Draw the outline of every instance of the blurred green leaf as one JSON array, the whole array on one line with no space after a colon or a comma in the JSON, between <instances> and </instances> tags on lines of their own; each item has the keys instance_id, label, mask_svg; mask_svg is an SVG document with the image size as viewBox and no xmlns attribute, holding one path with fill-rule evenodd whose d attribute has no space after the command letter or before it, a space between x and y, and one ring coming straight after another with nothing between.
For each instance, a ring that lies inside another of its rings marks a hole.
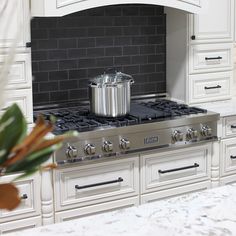
<instances>
[{"instance_id":1,"label":"blurred green leaf","mask_svg":"<svg viewBox=\"0 0 236 236\"><path fill-rule=\"evenodd\" d=\"M40 169L36 168L34 169L28 170L24 173L13 180L13 182L19 180L23 178L25 178L32 175Z\"/></svg>"},{"instance_id":2,"label":"blurred green leaf","mask_svg":"<svg viewBox=\"0 0 236 236\"><path fill-rule=\"evenodd\" d=\"M11 149L18 143L26 136L27 128L26 120L25 119L20 109L17 104L13 104L12 106L8 108L1 118L0 121L0 150L4 150L5 154L1 155L0 158L0 164L1 164L6 160Z\"/></svg>"},{"instance_id":3,"label":"blurred green leaf","mask_svg":"<svg viewBox=\"0 0 236 236\"><path fill-rule=\"evenodd\" d=\"M6 172L7 173L22 171L26 171L25 172L35 169L43 163L47 161L53 153L55 151L62 146L61 144L57 144L52 146L36 152L32 153L27 156L22 160L15 163L14 164L7 167Z\"/></svg>"}]
</instances>

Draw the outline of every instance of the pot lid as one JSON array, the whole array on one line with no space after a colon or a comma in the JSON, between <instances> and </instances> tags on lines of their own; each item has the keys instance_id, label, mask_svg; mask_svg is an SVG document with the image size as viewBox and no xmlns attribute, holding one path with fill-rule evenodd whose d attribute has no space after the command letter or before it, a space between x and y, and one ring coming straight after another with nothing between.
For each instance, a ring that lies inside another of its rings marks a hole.
<instances>
[{"instance_id":1,"label":"pot lid","mask_svg":"<svg viewBox=\"0 0 236 236\"><path fill-rule=\"evenodd\" d=\"M133 80L132 76L121 72L113 71L115 72L110 72L110 70L106 71L103 74L96 77L90 80L91 83L95 85L109 85L121 83L132 81L134 81Z\"/></svg>"}]
</instances>

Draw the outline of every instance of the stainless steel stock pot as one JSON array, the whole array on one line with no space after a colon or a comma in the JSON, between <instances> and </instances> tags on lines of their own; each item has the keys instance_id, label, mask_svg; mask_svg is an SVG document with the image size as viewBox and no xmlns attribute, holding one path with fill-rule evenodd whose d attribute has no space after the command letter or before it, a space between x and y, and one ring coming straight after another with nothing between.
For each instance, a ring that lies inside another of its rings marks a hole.
<instances>
[{"instance_id":1,"label":"stainless steel stock pot","mask_svg":"<svg viewBox=\"0 0 236 236\"><path fill-rule=\"evenodd\" d=\"M105 117L119 117L127 115L130 111L131 90L131 86L134 82L132 76L125 74L121 72L113 71L113 73L103 72L105 73L90 80L89 86L90 106L90 111L95 115Z\"/></svg>"}]
</instances>

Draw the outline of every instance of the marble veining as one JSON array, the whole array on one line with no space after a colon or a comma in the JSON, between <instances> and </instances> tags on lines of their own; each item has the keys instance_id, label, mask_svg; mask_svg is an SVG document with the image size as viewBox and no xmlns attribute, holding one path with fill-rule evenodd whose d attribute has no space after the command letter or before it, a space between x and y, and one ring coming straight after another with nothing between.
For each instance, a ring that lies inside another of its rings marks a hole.
<instances>
[{"instance_id":1,"label":"marble veining","mask_svg":"<svg viewBox=\"0 0 236 236\"><path fill-rule=\"evenodd\" d=\"M199 192L184 195L139 206L96 215L82 218L75 220L53 225L41 227L39 228L12 234L8 236L58 236L62 235L69 236L179 236L195 236L199 235L214 236L221 236L236 235L236 184L226 186Z\"/></svg>"},{"instance_id":2,"label":"marble veining","mask_svg":"<svg viewBox=\"0 0 236 236\"><path fill-rule=\"evenodd\" d=\"M236 115L236 98L234 97L233 99L229 100L215 102L207 103L203 103L199 105L196 106L202 108L203 108L208 110L214 112L220 113L220 116L223 117L229 116Z\"/></svg>"}]
</instances>

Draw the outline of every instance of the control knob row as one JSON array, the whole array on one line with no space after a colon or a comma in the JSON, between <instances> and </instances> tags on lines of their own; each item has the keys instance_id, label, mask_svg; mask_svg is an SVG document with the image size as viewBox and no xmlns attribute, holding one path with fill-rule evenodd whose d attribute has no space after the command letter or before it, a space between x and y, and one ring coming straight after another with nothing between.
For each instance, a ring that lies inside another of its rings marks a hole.
<instances>
[{"instance_id":1,"label":"control knob row","mask_svg":"<svg viewBox=\"0 0 236 236\"><path fill-rule=\"evenodd\" d=\"M78 155L78 149L75 147L69 144L68 145L66 152L66 156L69 158L76 158ZM96 152L96 147L92 144L89 143L85 145L84 150L85 154L88 155L94 155ZM113 146L112 142L108 141L105 141L102 147L103 151L108 153L113 151ZM130 147L130 141L124 138L123 137L120 141L120 149L124 150L128 150Z\"/></svg>"},{"instance_id":2,"label":"control knob row","mask_svg":"<svg viewBox=\"0 0 236 236\"><path fill-rule=\"evenodd\" d=\"M179 142L183 141L184 137L184 133L179 130L175 130L172 134L172 143ZM198 131L192 128L189 128L186 135L186 139L187 141L194 140L198 138ZM203 137L210 137L212 134L212 129L207 125L203 126L202 125L201 131L202 132L200 132Z\"/></svg>"}]
</instances>

